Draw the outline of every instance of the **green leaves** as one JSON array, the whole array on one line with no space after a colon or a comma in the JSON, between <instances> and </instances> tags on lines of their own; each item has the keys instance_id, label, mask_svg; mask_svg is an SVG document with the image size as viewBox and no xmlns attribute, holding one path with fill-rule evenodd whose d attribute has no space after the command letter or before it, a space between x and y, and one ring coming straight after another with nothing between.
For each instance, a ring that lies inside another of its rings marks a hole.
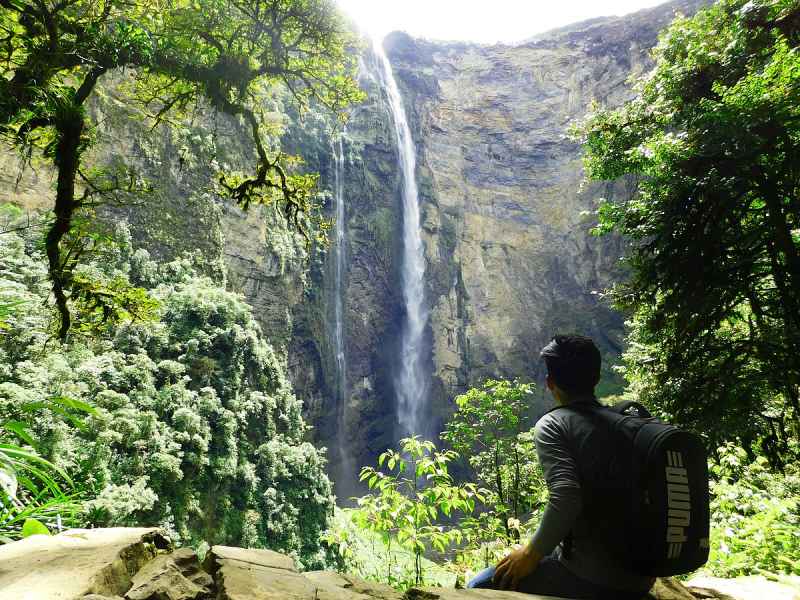
<instances>
[{"instance_id":1,"label":"green leaves","mask_svg":"<svg viewBox=\"0 0 800 600\"><path fill-rule=\"evenodd\" d=\"M142 288L131 285L127 279L119 276L111 278L102 277L98 278L89 277L83 270L74 274L72 281L72 293L71 298L79 323L78 330L82 333L91 335L123 322L155 320L159 303Z\"/></svg>"},{"instance_id":2,"label":"green leaves","mask_svg":"<svg viewBox=\"0 0 800 600\"><path fill-rule=\"evenodd\" d=\"M32 447L35 447L35 442L29 431L26 423L19 421L6 421L0 426L7 431L14 434L22 441Z\"/></svg>"},{"instance_id":3,"label":"green leaves","mask_svg":"<svg viewBox=\"0 0 800 600\"><path fill-rule=\"evenodd\" d=\"M95 280L78 268L96 248L95 239L79 222L94 219L93 209L101 203L148 199L147 189L109 175L115 170L107 164L94 169L107 170L106 176L93 177L84 160L95 141L95 113L84 108L107 73L126 69L136 91L129 100L151 115L153 127L169 122L178 129L207 107L241 122L248 136L254 163L244 171L216 164L217 191L245 209L254 204L275 206L288 227L302 235L308 243L322 241L329 223L320 209L316 191L317 175L304 170L301 159L280 151L281 133L263 109L282 94L303 111L312 106L323 107L339 120L345 120L344 108L364 97L355 78L357 66L356 39L332 0L207 0L166 2L162 0L73 0L65 3L43 4L37 0L13 0L0 6L0 26L5 34L0 54L0 134L26 157L38 153L52 163L60 179L52 205L56 213L46 235L48 269L59 319L57 335L64 342L74 321L84 333L114 322L151 317L156 307L141 289L123 285L121 279ZM0 306L0 330L6 319Z\"/></svg>"},{"instance_id":4,"label":"green leaves","mask_svg":"<svg viewBox=\"0 0 800 600\"><path fill-rule=\"evenodd\" d=\"M2 299L0 302L0 335L2 335L4 330L10 328L6 320L17 311L19 307L25 304L25 300L10 300Z\"/></svg>"},{"instance_id":5,"label":"green leaves","mask_svg":"<svg viewBox=\"0 0 800 600\"><path fill-rule=\"evenodd\" d=\"M735 438L766 451L775 465L796 459L788 442L800 434L800 248L796 232L800 223L800 205L797 201L797 158L800 145L800 6L792 0L722 0L688 18L678 18L662 35L655 51L656 69L637 83L637 96L621 108L610 110L595 107L578 134L585 142L587 175L602 180L626 179L637 186L635 192L618 193L599 205L596 233L619 232L628 238L629 278L613 291L618 307L632 315L627 370L632 392L681 423L706 435L713 447ZM775 403L783 410L764 409ZM613 186L619 191L632 186Z\"/></svg>"},{"instance_id":6,"label":"green leaves","mask_svg":"<svg viewBox=\"0 0 800 600\"><path fill-rule=\"evenodd\" d=\"M399 451L389 449L378 457L378 468L386 464L387 472L368 467L362 468L360 477L375 493L355 499L358 506L354 517L363 527L396 540L402 546L415 555L414 580L418 585L423 582L422 557L428 544L442 552L462 536L455 528L448 529L437 523L442 516L450 517L455 510L465 514L474 511L475 500L483 501L483 497L473 483L455 484L448 471L448 464L457 457L453 451L438 451L434 443L415 436L401 440Z\"/></svg>"},{"instance_id":7,"label":"green leaves","mask_svg":"<svg viewBox=\"0 0 800 600\"><path fill-rule=\"evenodd\" d=\"M509 517L519 519L540 501L545 489L530 432L532 425L530 417L535 388L533 384L514 381L487 380L480 388L474 388L454 400L458 408L448 422L441 437L467 458L479 486L486 488L486 500L490 512L498 517L501 523L507 523ZM504 536L507 543L519 541L519 532L504 526ZM465 501L466 512L472 512L475 503ZM487 530L488 542L496 532Z\"/></svg>"},{"instance_id":8,"label":"green leaves","mask_svg":"<svg viewBox=\"0 0 800 600\"><path fill-rule=\"evenodd\" d=\"M20 537L25 538L35 535L51 535L49 529L42 523L38 520L33 518L26 518L23 524Z\"/></svg>"},{"instance_id":9,"label":"green leaves","mask_svg":"<svg viewBox=\"0 0 800 600\"><path fill-rule=\"evenodd\" d=\"M87 402L65 396L55 395L40 401L34 401L21 403L18 408L19 412L26 415L35 415L41 411L46 410L59 416L70 423L75 427L81 429L85 427L84 419L85 415L96 415L95 408ZM33 447L37 446L28 432L27 424L20 421L7 421L0 426L15 434L23 441Z\"/></svg>"},{"instance_id":10,"label":"green leaves","mask_svg":"<svg viewBox=\"0 0 800 600\"><path fill-rule=\"evenodd\" d=\"M708 568L715 576L732 577L754 573L796 573L800 562L800 537L797 533L800 527L798 499L800 495L800 475L796 465L791 465L783 475L772 471L763 456L751 461L743 449L732 444L717 449L718 456L710 465L712 476L712 543Z\"/></svg>"},{"instance_id":11,"label":"green leaves","mask_svg":"<svg viewBox=\"0 0 800 600\"><path fill-rule=\"evenodd\" d=\"M70 521L77 511L78 506L62 489L59 479L71 487L72 483L65 472L34 452L19 446L4 442L0 432L0 538L11 540L36 534L49 534L49 530L40 520L53 520L63 517L65 523ZM8 431L25 428L12 426L4 428Z\"/></svg>"},{"instance_id":12,"label":"green leaves","mask_svg":"<svg viewBox=\"0 0 800 600\"><path fill-rule=\"evenodd\" d=\"M266 547L296 555L305 568L326 567L326 551L319 544L334 505L330 480L325 475L323 453L304 440L306 429L299 400L293 394L280 356L265 340L249 306L241 298L197 271L206 266L188 255L168 263L155 263L146 252L122 244L84 265L92 279L114 279L108 274L122 274L136 280L159 305L155 319L110 324L86 336L74 336L68 344L55 344L46 331L51 320L44 302L50 292L35 245L10 234L0 237L0 297L15 296L27 298L28 313L9 320L10 327L0 341L0 483L16 500L9 512L0 514L0 538L17 539L27 518L37 519L55 534L59 515L64 527L165 524L184 545L207 541L239 546ZM131 240L127 230L120 228L117 240ZM0 497L0 507L10 506L5 497Z\"/></svg>"}]
</instances>

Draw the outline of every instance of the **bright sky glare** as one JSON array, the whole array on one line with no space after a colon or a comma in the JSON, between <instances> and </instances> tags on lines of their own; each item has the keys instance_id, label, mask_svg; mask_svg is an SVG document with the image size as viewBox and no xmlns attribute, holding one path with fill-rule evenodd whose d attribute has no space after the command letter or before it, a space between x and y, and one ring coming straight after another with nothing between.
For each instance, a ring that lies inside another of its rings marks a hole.
<instances>
[{"instance_id":1,"label":"bright sky glare","mask_svg":"<svg viewBox=\"0 0 800 600\"><path fill-rule=\"evenodd\" d=\"M548 30L595 17L621 15L661 4L665 0L335 0L364 32L379 40L390 31L403 30L414 36L447 41L461 40L485 43L503 42L508 43L517 42Z\"/></svg>"}]
</instances>

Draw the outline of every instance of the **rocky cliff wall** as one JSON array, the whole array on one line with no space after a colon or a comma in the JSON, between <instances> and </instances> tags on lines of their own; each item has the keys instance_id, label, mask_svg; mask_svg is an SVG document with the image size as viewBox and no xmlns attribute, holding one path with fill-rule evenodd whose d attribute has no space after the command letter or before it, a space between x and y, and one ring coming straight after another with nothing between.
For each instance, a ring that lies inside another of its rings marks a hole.
<instances>
[{"instance_id":1,"label":"rocky cliff wall","mask_svg":"<svg viewBox=\"0 0 800 600\"><path fill-rule=\"evenodd\" d=\"M624 248L620 239L591 237L592 212L611 184L633 194L633 182L583 185L580 145L569 136L569 128L585 115L593 101L614 107L632 96L629 78L644 74L652 65L650 53L659 32L679 11L689 15L704 3L699 0L682 0L621 18L598 19L540 36L514 47L421 41L396 32L383 42L401 87L418 151L417 171L427 263L427 299L431 313L429 341L434 380L428 420L434 433L451 409L454 396L487 377L542 379L538 351L555 332L574 331L596 338L607 360L600 394L616 393L621 383L611 369L622 348L623 318L603 303L599 293L622 276L618 260ZM346 346L349 354L350 416L342 435L363 459L383 449L393 404L392 377L398 327L402 321L397 258L400 221L399 171L384 99L376 85L374 57L366 53L362 70L371 100L354 112L345 141L349 151L345 177L348 243L353 252L346 277ZM377 422L382 425L371 432L362 425Z\"/></svg>"},{"instance_id":2,"label":"rocky cliff wall","mask_svg":"<svg viewBox=\"0 0 800 600\"><path fill-rule=\"evenodd\" d=\"M603 185L583 185L580 145L569 136L569 128L581 120L594 100L605 106L618 106L633 94L627 81L651 68L650 52L659 31L680 11L692 13L700 3L689 0L672 3L622 18L600 19L551 33L514 47L431 43L395 33L385 41L415 118L421 166L419 176L424 193L423 218L428 257L434 364L441 398L447 398L487 376L535 378L541 374L537 353L555 331L578 331L596 338L610 362L621 350L622 319L601 302L598 293L620 276L618 261L623 246L617 238L597 239L588 234L594 218L590 213L607 191ZM612 392L616 383L607 371L604 392Z\"/></svg>"},{"instance_id":3,"label":"rocky cliff wall","mask_svg":"<svg viewBox=\"0 0 800 600\"><path fill-rule=\"evenodd\" d=\"M538 350L555 331L577 331L596 337L610 365L621 349L622 319L601 302L597 293L619 277L620 240L590 237L591 212L607 190L598 184L583 187L579 145L568 137L568 128L585 114L592 99L613 107L631 96L628 78L650 68L649 49L678 9L690 14L703 0L682 0L622 18L600 19L539 36L514 47L420 41L393 33L384 43L401 87L418 152L417 171L427 263L427 299L431 313L429 342L434 382L428 421L434 433L451 408L453 396L486 377L539 378ZM246 167L250 160L246 134L235 120L207 113L186 128L150 130L125 97L123 74L106 82L91 110L99 122L94 162L129 162L153 183L153 192L138 205L105 208L99 215L104 222L129 221L136 241L158 257L171 258L186 251L199 251L215 277L226 264L228 286L245 294L274 345L284 348L297 393L303 398L316 441L330 448L331 468L341 498L351 494L356 470L394 442L394 375L403 308L399 275L401 216L399 171L391 119L375 74L374 56L365 51L361 79L369 99L354 109L344 135L343 181L347 260L342 289L347 373L345 411L336 395L336 362L331 340L334 290L333 252L318 247L308 254L301 240L287 232L271 209L239 210L213 194L213 164ZM320 189L332 214L334 124L329 118L312 112L300 118L277 95L269 111L284 129L283 143L305 158L309 168L321 173ZM0 198L30 207L46 207L52 194L52 175L44 165L19 173L16 157L0 153ZM613 392L618 384L607 369L603 393Z\"/></svg>"}]
</instances>

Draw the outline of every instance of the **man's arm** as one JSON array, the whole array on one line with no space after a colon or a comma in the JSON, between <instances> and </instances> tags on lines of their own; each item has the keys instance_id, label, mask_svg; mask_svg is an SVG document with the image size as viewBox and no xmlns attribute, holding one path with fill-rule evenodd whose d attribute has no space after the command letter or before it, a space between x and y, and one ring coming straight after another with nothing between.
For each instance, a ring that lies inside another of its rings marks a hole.
<instances>
[{"instance_id":1,"label":"man's arm","mask_svg":"<svg viewBox=\"0 0 800 600\"><path fill-rule=\"evenodd\" d=\"M493 581L502 589L515 589L519 581L534 571L542 557L549 555L553 550L568 534L582 509L582 501L577 465L571 452L564 432L556 419L546 414L537 424L534 433L534 440L549 492L548 504L538 528L527 546L511 553L498 564Z\"/></svg>"},{"instance_id":2,"label":"man's arm","mask_svg":"<svg viewBox=\"0 0 800 600\"><path fill-rule=\"evenodd\" d=\"M535 428L534 437L537 452L549 493L548 503L538 529L531 540L531 544L543 555L548 555L568 534L582 509L582 498L578 466L572 453L563 427L553 413L540 419Z\"/></svg>"}]
</instances>

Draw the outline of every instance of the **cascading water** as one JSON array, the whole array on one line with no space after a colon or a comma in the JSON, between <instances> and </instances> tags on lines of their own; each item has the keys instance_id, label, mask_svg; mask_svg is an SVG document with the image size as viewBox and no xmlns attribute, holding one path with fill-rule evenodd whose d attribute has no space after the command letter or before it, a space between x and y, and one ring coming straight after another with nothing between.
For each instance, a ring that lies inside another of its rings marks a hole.
<instances>
[{"instance_id":1,"label":"cascading water","mask_svg":"<svg viewBox=\"0 0 800 600\"><path fill-rule=\"evenodd\" d=\"M346 130L344 130L333 145L334 169L335 235L334 292L334 307L333 332L336 373L337 428L340 443L339 447L340 477L347 477L352 471L352 464L347 437L348 425L348 378L344 334L344 277L346 265L346 233L344 187L344 147L343 140Z\"/></svg>"},{"instance_id":2,"label":"cascading water","mask_svg":"<svg viewBox=\"0 0 800 600\"><path fill-rule=\"evenodd\" d=\"M398 421L403 435L424 433L422 423L428 392L428 380L424 363L424 336L428 318L424 297L425 256L421 235L419 199L415 175L416 165L415 149L399 89L392 70L391 64L380 43L376 41L373 46L378 63L378 78L387 98L394 126L398 150L399 164L402 176L403 228L402 261L402 284L406 318L401 335L401 349L399 371L396 382Z\"/></svg>"},{"instance_id":3,"label":"cascading water","mask_svg":"<svg viewBox=\"0 0 800 600\"><path fill-rule=\"evenodd\" d=\"M344 153L342 136L340 136L336 144L333 155L335 160L334 171L335 231L336 244L335 248L334 299L334 347L337 370L337 398L340 408L340 415L346 402L347 372L346 358L344 346L343 287L343 277L345 265L345 221L343 190Z\"/></svg>"}]
</instances>

